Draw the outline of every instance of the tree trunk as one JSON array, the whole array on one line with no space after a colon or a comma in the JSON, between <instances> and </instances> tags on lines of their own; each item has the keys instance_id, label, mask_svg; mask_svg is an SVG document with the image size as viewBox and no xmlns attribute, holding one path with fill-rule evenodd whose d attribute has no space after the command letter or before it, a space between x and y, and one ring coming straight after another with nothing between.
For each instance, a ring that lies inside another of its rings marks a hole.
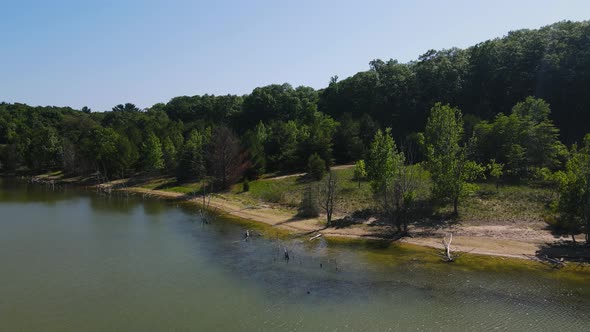
<instances>
[{"instance_id":1,"label":"tree trunk","mask_svg":"<svg viewBox=\"0 0 590 332\"><path fill-rule=\"evenodd\" d=\"M575 234L574 236L573 232L571 235L573 243L574 244L576 244Z\"/></svg>"},{"instance_id":2,"label":"tree trunk","mask_svg":"<svg viewBox=\"0 0 590 332\"><path fill-rule=\"evenodd\" d=\"M456 217L458 214L458 197L457 197L453 199L453 213Z\"/></svg>"}]
</instances>

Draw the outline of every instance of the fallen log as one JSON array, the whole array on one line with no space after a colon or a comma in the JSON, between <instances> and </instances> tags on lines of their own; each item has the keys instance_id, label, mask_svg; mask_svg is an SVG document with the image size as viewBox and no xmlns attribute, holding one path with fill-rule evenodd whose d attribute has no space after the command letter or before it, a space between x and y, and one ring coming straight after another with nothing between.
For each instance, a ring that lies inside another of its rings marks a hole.
<instances>
[{"instance_id":1,"label":"fallen log","mask_svg":"<svg viewBox=\"0 0 590 332\"><path fill-rule=\"evenodd\" d=\"M320 233L310 238L309 241L312 241L320 238L321 236L322 238L322 234Z\"/></svg>"}]
</instances>

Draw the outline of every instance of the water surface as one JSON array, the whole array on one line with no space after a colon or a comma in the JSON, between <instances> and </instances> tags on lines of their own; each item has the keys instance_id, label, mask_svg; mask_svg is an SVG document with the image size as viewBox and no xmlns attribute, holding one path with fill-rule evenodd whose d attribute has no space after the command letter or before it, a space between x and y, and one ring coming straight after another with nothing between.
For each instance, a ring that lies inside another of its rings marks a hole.
<instances>
[{"instance_id":1,"label":"water surface","mask_svg":"<svg viewBox=\"0 0 590 332\"><path fill-rule=\"evenodd\" d=\"M248 331L439 330L590 331L590 283L573 283L525 272L512 273L463 269L446 264L434 268L418 260L400 259L403 254L389 249L335 246L324 241L281 240L272 236L258 236L243 242L244 227L221 219L204 225L194 209L177 204L131 197L104 196L77 190L50 190L3 180L0 187L0 331L90 331L237 330ZM283 247L291 249L291 260L283 260Z\"/></svg>"}]
</instances>

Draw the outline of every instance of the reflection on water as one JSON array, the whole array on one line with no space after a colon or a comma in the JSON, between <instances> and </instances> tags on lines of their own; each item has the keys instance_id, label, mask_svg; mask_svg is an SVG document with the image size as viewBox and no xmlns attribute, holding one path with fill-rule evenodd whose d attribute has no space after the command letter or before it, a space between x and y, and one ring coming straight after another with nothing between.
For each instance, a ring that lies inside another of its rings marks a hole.
<instances>
[{"instance_id":1,"label":"reflection on water","mask_svg":"<svg viewBox=\"0 0 590 332\"><path fill-rule=\"evenodd\" d=\"M0 194L0 263L2 270L0 288L0 330L68 331L91 330L247 330L477 330L505 329L538 331L543 330L585 331L589 329L589 284L571 284L555 279L523 273L496 273L492 271L466 271L448 264L427 266L420 259L412 260L393 250L378 248L352 248L330 245L324 241L281 240L258 236L242 241L243 227L221 220L205 226L192 208L154 200L144 200L134 197L111 197L73 190L52 192L42 188L4 182ZM289 262L283 259L283 247L288 247L291 253Z\"/></svg>"}]
</instances>

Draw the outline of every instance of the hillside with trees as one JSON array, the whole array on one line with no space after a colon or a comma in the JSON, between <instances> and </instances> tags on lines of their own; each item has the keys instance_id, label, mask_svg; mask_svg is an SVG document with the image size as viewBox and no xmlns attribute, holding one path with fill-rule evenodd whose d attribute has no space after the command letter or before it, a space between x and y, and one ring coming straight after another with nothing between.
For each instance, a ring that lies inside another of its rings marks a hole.
<instances>
[{"instance_id":1,"label":"hillside with trees","mask_svg":"<svg viewBox=\"0 0 590 332\"><path fill-rule=\"evenodd\" d=\"M324 174L318 168L357 162L359 188L362 176L369 181L381 211L395 220L400 231L407 230L408 218L421 204L411 168L416 164L429 173L431 184L428 198L451 204L456 215L460 200L474 191L477 182L493 180L496 185L512 183L535 183L552 188L561 194L555 201L550 219L555 229L568 234L590 233L589 146L587 135L590 130L590 22L558 22L537 30L518 30L464 49L429 50L414 61L403 63L393 60L371 60L369 69L342 80L334 76L324 89L278 84L255 88L249 95L225 95L179 96L142 110L131 103L117 105L107 112L93 112L86 107L80 110L64 107L34 107L23 104L0 103L0 170L5 173L26 172L34 174L58 170L71 175L92 175L102 179L113 179L143 175L165 175L175 177L178 183L207 181L217 190L226 190L243 179L254 180L266 174L313 171L320 180Z\"/></svg>"}]
</instances>

